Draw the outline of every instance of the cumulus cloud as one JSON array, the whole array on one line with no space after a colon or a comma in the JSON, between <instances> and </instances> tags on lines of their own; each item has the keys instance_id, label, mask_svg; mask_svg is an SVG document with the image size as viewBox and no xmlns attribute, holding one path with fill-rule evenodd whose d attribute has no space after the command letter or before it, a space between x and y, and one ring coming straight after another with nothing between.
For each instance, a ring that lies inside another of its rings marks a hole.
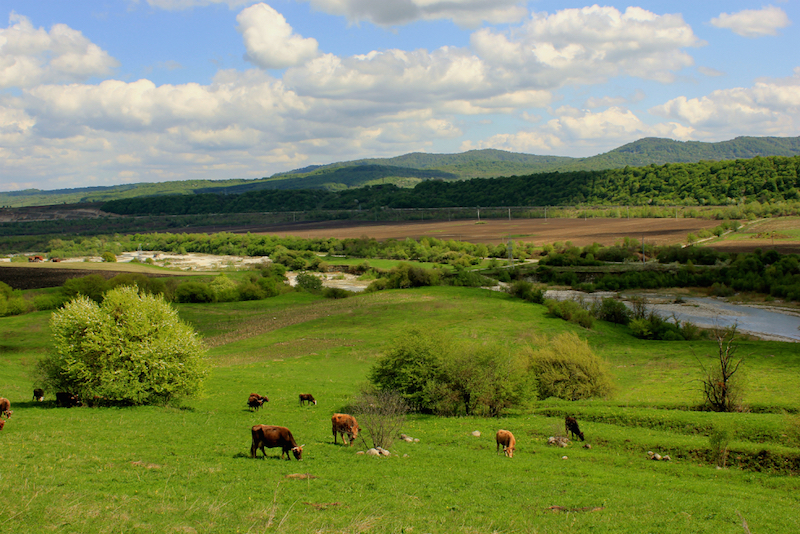
<instances>
[{"instance_id":1,"label":"cumulus cloud","mask_svg":"<svg viewBox=\"0 0 800 534\"><path fill-rule=\"evenodd\" d=\"M318 43L314 38L304 38L294 33L292 28L283 16L267 4L260 3L244 9L237 17L238 31L242 34L247 52L246 59L263 68L272 69L278 69L298 65L317 55Z\"/></svg>"},{"instance_id":2,"label":"cumulus cloud","mask_svg":"<svg viewBox=\"0 0 800 534\"><path fill-rule=\"evenodd\" d=\"M719 17L711 19L711 24L716 27L729 29L738 35L749 38L753 38L771 35L777 35L779 29L789 26L791 22L783 9L773 6L768 6L758 10L745 10L730 14L722 12Z\"/></svg>"},{"instance_id":3,"label":"cumulus cloud","mask_svg":"<svg viewBox=\"0 0 800 534\"><path fill-rule=\"evenodd\" d=\"M706 136L735 135L800 135L800 67L790 78L759 81L750 88L734 88L715 91L704 97L690 99L683 96L671 100L650 110L653 114L680 121L698 130L700 135Z\"/></svg>"},{"instance_id":4,"label":"cumulus cloud","mask_svg":"<svg viewBox=\"0 0 800 534\"><path fill-rule=\"evenodd\" d=\"M561 155L583 156L609 150L625 143L649 136L689 139L693 130L677 123L664 123L652 126L644 122L630 110L615 106L601 112L595 112L564 106L554 111L556 117L535 130L522 130L515 133L495 135L487 139L476 142L468 142L462 145L462 149L479 148L492 148L529 153L557 153Z\"/></svg>"},{"instance_id":5,"label":"cumulus cloud","mask_svg":"<svg viewBox=\"0 0 800 534\"><path fill-rule=\"evenodd\" d=\"M506 76L520 76L528 84L534 84L539 87L562 85L568 83L591 84L622 74L665 82L674 81L676 72L693 64L693 58L682 49L703 45L680 15L658 15L640 8L630 7L623 13L613 7L594 6L577 9L566 9L553 14L535 12L531 19L520 28L500 33L488 28L477 31L472 35L471 42L473 48L481 58L504 70Z\"/></svg>"},{"instance_id":6,"label":"cumulus cloud","mask_svg":"<svg viewBox=\"0 0 800 534\"><path fill-rule=\"evenodd\" d=\"M109 74L118 62L96 45L90 42L82 33L62 24L54 24L49 32L42 28L35 28L28 18L12 12L9 18L9 28L0 29L0 88L20 88L31 87L41 83L52 83L82 81L95 76L103 76Z\"/></svg>"},{"instance_id":7,"label":"cumulus cloud","mask_svg":"<svg viewBox=\"0 0 800 534\"><path fill-rule=\"evenodd\" d=\"M495 24L519 22L525 15L524 1L518 0L389 0L385 1L365 0L306 0L315 9L331 14L343 16L352 22L367 21L380 25L399 25L422 19L448 19L463 27L476 27L484 21Z\"/></svg>"}]
</instances>

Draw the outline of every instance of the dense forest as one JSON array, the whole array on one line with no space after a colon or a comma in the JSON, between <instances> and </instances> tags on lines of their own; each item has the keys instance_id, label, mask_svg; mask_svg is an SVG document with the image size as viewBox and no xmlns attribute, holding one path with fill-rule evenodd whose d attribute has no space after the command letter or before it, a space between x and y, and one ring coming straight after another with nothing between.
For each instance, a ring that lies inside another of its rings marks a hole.
<instances>
[{"instance_id":1,"label":"dense forest","mask_svg":"<svg viewBox=\"0 0 800 534\"><path fill-rule=\"evenodd\" d=\"M386 208L422 208L524 206L606 205L659 206L678 205L682 206L735 205L753 201L764 202L797 201L800 197L800 156L788 157L775 156L738 160L654 165L597 171L556 172L501 178L460 181L426 180L409 189L388 184L336 191L317 189L293 190L265 190L235 195L204 194L192 195L175 195L117 200L104 203L102 210L123 215L192 214L325 210L380 210Z\"/></svg>"},{"instance_id":2,"label":"dense forest","mask_svg":"<svg viewBox=\"0 0 800 534\"><path fill-rule=\"evenodd\" d=\"M145 196L214 193L238 194L264 189L315 189L339 190L375 185L392 184L407 188L429 179L459 180L573 171L596 171L606 169L704 161L714 161L773 156L800 156L800 137L739 137L732 140L714 143L685 142L656 138L645 138L599 155L583 158L531 155L492 149L474 150L456 154L413 153L391 158L377 158L310 166L258 179L192 180L44 191L35 189L0 193L0 206L22 207L85 202L97 202Z\"/></svg>"}]
</instances>

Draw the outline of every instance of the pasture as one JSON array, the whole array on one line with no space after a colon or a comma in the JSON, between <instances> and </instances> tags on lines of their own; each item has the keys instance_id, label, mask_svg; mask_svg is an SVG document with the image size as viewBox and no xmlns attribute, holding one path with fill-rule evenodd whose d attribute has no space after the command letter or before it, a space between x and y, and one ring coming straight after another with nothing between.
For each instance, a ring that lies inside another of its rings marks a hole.
<instances>
[{"instance_id":1,"label":"pasture","mask_svg":"<svg viewBox=\"0 0 800 534\"><path fill-rule=\"evenodd\" d=\"M49 349L48 312L0 319L0 396L10 398L14 413L0 433L1 469L0 532L91 532L260 533L264 532L485 533L662 532L727 533L756 532L760 534L800 531L800 464L800 357L796 344L742 340L738 354L746 357L747 391L745 399L753 413L717 414L686 410L699 402L698 359L717 353L714 342L652 342L631 338L627 328L601 323L591 332L548 316L545 308L482 289L436 287L382 292L339 300L324 300L300 292L262 301L179 306L180 314L206 338L213 370L202 397L173 406L129 408L55 408L51 391L43 404L31 401L34 385L29 374L36 359ZM618 390L610 401L533 401L501 418L410 416L403 431L419 443L395 442L387 459L356 455L367 447L361 436L353 447L332 444L330 414L346 410L376 358L400 335L413 326L445 331L469 340L501 339L513 349L565 330L575 330L612 366ZM250 459L250 426L261 423L289 427L304 449L302 462L279 460L280 449L268 449L267 459ZM547 446L547 437L564 432L564 414L576 415L591 450L577 442L564 449ZM732 433L729 467L718 470L710 459L709 435L723 427ZM501 427L512 431L518 440L513 459L495 452L494 434ZM245 402L252 391L270 398L259 411L250 412ZM319 405L299 406L298 393L313 393ZM647 450L671 456L670 462L648 461Z\"/></svg>"}]
</instances>

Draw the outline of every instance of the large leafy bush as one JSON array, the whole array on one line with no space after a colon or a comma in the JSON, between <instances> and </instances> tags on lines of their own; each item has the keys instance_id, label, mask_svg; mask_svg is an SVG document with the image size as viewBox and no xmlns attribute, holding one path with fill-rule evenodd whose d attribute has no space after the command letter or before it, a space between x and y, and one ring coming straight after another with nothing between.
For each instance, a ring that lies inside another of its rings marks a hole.
<instances>
[{"instance_id":1,"label":"large leafy bush","mask_svg":"<svg viewBox=\"0 0 800 534\"><path fill-rule=\"evenodd\" d=\"M101 305L84 296L78 296L52 315L50 323L54 344L54 351L39 363L42 381L52 391L69 391L85 401L100 400L107 403L140 405L166 402L174 398L194 395L198 392L208 371L204 358L205 349L195 332L185 323L180 320L175 310L159 296L140 294L136 287L122 286L106 292Z\"/></svg>"},{"instance_id":2,"label":"large leafy bush","mask_svg":"<svg viewBox=\"0 0 800 534\"><path fill-rule=\"evenodd\" d=\"M587 342L573 333L564 333L556 336L542 348L531 353L532 365L537 376L538 397L542 399L553 397L568 400L575 400L610 396L614 389L612 376L606 362L593 353Z\"/></svg>"}]
</instances>

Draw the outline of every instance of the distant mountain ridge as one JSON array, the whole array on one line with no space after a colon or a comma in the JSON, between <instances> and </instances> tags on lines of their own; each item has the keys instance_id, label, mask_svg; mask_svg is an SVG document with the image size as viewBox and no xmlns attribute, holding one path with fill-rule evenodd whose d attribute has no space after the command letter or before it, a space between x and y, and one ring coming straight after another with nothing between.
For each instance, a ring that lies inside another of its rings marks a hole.
<instances>
[{"instance_id":1,"label":"distant mountain ridge","mask_svg":"<svg viewBox=\"0 0 800 534\"><path fill-rule=\"evenodd\" d=\"M655 138L644 138L599 155L583 158L532 155L492 149L475 150L454 154L411 153L391 158L375 158L310 166L260 179L194 180L154 183L143 183L45 191L35 189L0 193L0 205L13 207L85 202L99 202L134 197L200 193L237 194L267 189L276 190L321 189L335 191L374 185L392 184L402 187L412 187L420 182L433 179L446 181L509 176L521 176L556 171L599 170L673 163L691 163L706 160L748 159L759 156L800 156L800 137L738 137L731 140L713 143Z\"/></svg>"}]
</instances>

